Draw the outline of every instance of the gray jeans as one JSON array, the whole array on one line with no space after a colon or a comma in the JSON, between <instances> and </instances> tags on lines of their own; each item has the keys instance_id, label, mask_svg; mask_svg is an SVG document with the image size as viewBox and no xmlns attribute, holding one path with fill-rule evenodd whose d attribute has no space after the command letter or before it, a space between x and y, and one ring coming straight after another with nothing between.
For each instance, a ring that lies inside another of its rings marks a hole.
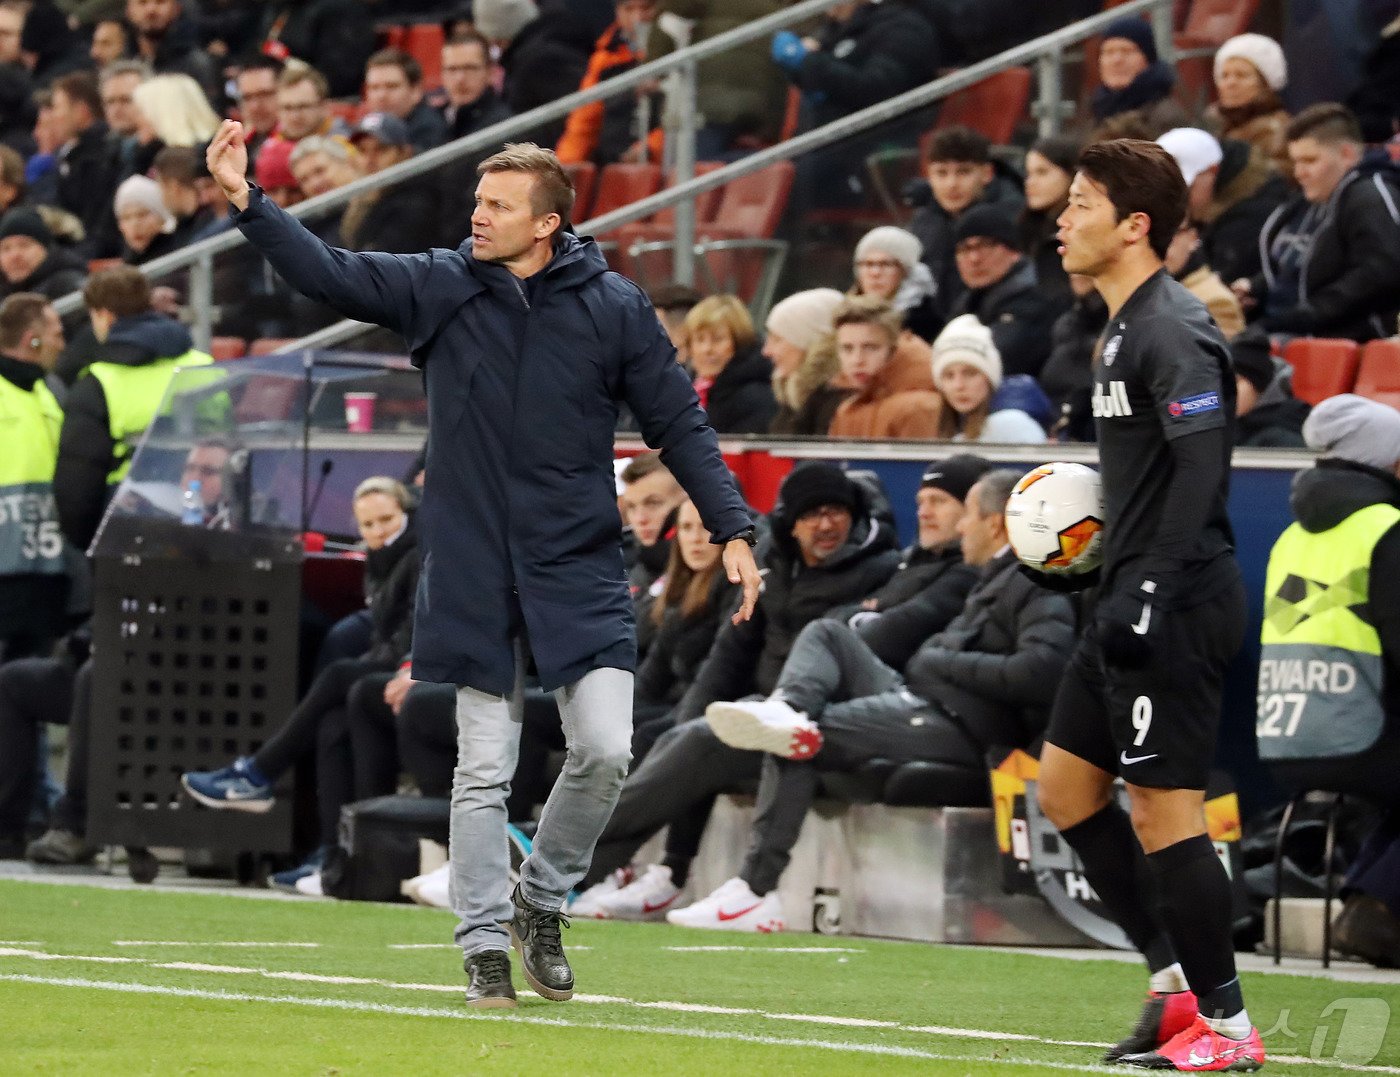
<instances>
[{"instance_id":1,"label":"gray jeans","mask_svg":"<svg viewBox=\"0 0 1400 1077\"><path fill-rule=\"evenodd\" d=\"M523 665L517 650L517 681L508 698L460 686L457 697L458 759L453 778L450 824L450 901L460 920L454 937L467 956L489 949L507 950L510 941L504 924L511 918L506 801L517 760L523 714ZM542 813L531 853L521 867L521 887L525 898L537 905L556 910L587 870L597 840L612 813L628 769L632 731L633 673L613 668L596 669L555 692L567 744L567 759Z\"/></svg>"}]
</instances>

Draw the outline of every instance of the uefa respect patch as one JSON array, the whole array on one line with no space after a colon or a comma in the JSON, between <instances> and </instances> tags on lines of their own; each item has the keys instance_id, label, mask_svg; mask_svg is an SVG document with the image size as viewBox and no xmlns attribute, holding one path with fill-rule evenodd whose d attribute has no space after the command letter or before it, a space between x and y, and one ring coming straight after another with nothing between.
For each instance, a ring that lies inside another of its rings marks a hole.
<instances>
[{"instance_id":1,"label":"uefa respect patch","mask_svg":"<svg viewBox=\"0 0 1400 1077\"><path fill-rule=\"evenodd\" d=\"M1185 398L1169 403L1167 410L1172 417L1189 417L1213 411L1219 410L1221 405L1219 392L1209 392Z\"/></svg>"}]
</instances>

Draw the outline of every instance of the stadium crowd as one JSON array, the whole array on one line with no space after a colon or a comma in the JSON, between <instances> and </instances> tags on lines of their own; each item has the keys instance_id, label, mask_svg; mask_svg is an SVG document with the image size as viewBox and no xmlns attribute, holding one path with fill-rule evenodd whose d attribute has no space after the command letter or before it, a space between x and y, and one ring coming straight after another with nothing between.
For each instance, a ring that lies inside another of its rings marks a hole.
<instances>
[{"instance_id":1,"label":"stadium crowd","mask_svg":"<svg viewBox=\"0 0 1400 1077\"><path fill-rule=\"evenodd\" d=\"M991 747L1036 748L1084 606L1019 574L1001 516L1015 476L976 454L977 445L1093 441L1093 370L1108 310L1088 279L1064 274L1055 236L1083 145L1110 137L1156 139L1179 164L1190 203L1166 257L1166 270L1207 305L1233 354L1237 446L1318 449L1326 476L1365 505L1400 505L1400 412L1350 395L1311 408L1295 394L1284 349L1294 338L1336 338L1363 344L1395 336L1400 305L1400 92L1394 77L1400 18L1386 27L1349 102L1285 102L1289 67L1275 39L1245 32L1215 50L1209 107L1191 108L1143 19L1121 17L1101 35L1095 87L1063 135L1001 147L973 127L911 115L800 161L781 233L796 242L813 217L868 204L868 157L892 146L919 152L898 211L854 238L837 279L787 291L755 322L749 299L666 283L651 298L718 433L956 442L925 472L916 497L918 540L900 550L887 495L875 480L825 464L800 465L785 481L758 548L767 586L753 621L730 625L734 596L694 507L655 453L631 458L618 477L640 646L632 770L574 913L716 926L719 903L741 899L750 912L722 926L767 930L784 926L775 888L823 770L858 772L873 760L936 761L978 786ZM176 0L0 0L0 417L9 420L15 396L41 400L37 417L0 427L0 492L52 487L53 513L33 507L24 545L0 543L0 856L70 864L95 855L85 838L86 730L94 720L82 557L174 368L213 361L193 346L180 276L149 283L136 267L230 228L224 199L204 166L204 148L224 116L240 117L248 134L251 178L286 208L783 7L779 0L477 0L471 5L395 5L394 15L438 27L428 53L394 44L359 0L182 5ZM366 607L330 630L309 689L281 731L252 756L184 777L189 793L214 808L266 811L281 774L315 758L319 837L303 864L273 877L280 887L316 894L344 805L395 791L405 773L425 797L447 797L456 753L453 687L411 680L416 467L405 482L375 478L356 491L353 514L367 554ZM730 162L782 136L789 97L799 106L786 131L805 131L926 82L966 55L942 0L850 0L802 35L785 31L700 64L698 159ZM482 153L358 197L310 224L321 239L352 250L404 253L457 244L470 232L471 188ZM647 85L524 134L575 167L653 161L666 153L663 92ZM336 316L294 292L246 245L217 262L215 333L247 340L303 336ZM685 910L676 906L716 795L757 782L759 811L742 875ZM1342 943L1378 964L1400 963L1400 872L1387 868L1391 822L1352 886ZM528 697L510 818L527 829L548 791L562 732L552 695ZM1385 717L1399 719L1400 602L1374 603L1385 662ZM749 697L776 708L785 735L773 744L734 731L713 707ZM212 522L228 444L209 438L186 461ZM51 808L42 745L48 723L71 726L64 795ZM633 864L636 849L666 826L663 862ZM85 309L60 321L50 303L78 290ZM444 875L421 880L423 899L445 902ZM148 851L130 850L141 875L157 870ZM1376 546L1377 566L1400 534L1395 526Z\"/></svg>"}]
</instances>

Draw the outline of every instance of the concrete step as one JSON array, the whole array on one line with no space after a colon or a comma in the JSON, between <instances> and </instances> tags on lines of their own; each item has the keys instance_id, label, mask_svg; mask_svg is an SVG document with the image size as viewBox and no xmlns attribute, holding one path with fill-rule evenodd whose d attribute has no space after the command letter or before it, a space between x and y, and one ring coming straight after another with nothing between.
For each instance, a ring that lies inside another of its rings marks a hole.
<instances>
[{"instance_id":1,"label":"concrete step","mask_svg":"<svg viewBox=\"0 0 1400 1077\"><path fill-rule=\"evenodd\" d=\"M1283 898L1280 919L1280 932L1283 954L1292 957L1321 959L1323 943L1324 900L1319 898ZM1265 936L1260 951L1272 955L1274 945L1273 936L1273 903L1270 899L1265 909ZM1342 901L1338 898L1332 902L1332 918L1334 925L1342 907ZM1333 959L1340 957L1334 949Z\"/></svg>"}]
</instances>

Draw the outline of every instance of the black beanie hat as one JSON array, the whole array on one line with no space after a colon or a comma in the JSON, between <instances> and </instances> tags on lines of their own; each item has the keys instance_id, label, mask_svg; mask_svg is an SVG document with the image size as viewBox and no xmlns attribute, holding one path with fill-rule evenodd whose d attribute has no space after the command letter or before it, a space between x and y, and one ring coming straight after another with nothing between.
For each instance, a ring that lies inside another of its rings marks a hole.
<instances>
[{"instance_id":1,"label":"black beanie hat","mask_svg":"<svg viewBox=\"0 0 1400 1077\"><path fill-rule=\"evenodd\" d=\"M1125 39L1136 45L1146 58L1149 64L1155 64L1159 58L1151 25L1139 16L1125 16L1111 22L1104 30L1102 39L1106 41L1115 38Z\"/></svg>"},{"instance_id":2,"label":"black beanie hat","mask_svg":"<svg viewBox=\"0 0 1400 1077\"><path fill-rule=\"evenodd\" d=\"M1010 211L993 204L980 204L966 211L957 221L955 227L955 244L977 236L989 238L1019 252L1022 248L1015 215Z\"/></svg>"},{"instance_id":3,"label":"black beanie hat","mask_svg":"<svg viewBox=\"0 0 1400 1077\"><path fill-rule=\"evenodd\" d=\"M9 211L0 218L0 240L13 236L28 236L46 247L53 246L53 236L41 217L35 210L25 207L20 207Z\"/></svg>"},{"instance_id":4,"label":"black beanie hat","mask_svg":"<svg viewBox=\"0 0 1400 1077\"><path fill-rule=\"evenodd\" d=\"M788 523L795 523L797 519L807 512L824 505L842 505L854 511L857 506L857 493L851 481L839 467L825 462L809 462L798 465L782 483L779 490L779 509Z\"/></svg>"},{"instance_id":5,"label":"black beanie hat","mask_svg":"<svg viewBox=\"0 0 1400 1077\"><path fill-rule=\"evenodd\" d=\"M1258 392L1262 392L1274 381L1276 369L1267 332L1258 327L1251 327L1238 335L1230 345L1235 372L1246 379Z\"/></svg>"},{"instance_id":6,"label":"black beanie hat","mask_svg":"<svg viewBox=\"0 0 1400 1077\"><path fill-rule=\"evenodd\" d=\"M920 489L931 487L939 489L964 502L969 490L983 475L994 467L991 462L977 455L962 453L929 464L920 481Z\"/></svg>"}]
</instances>

